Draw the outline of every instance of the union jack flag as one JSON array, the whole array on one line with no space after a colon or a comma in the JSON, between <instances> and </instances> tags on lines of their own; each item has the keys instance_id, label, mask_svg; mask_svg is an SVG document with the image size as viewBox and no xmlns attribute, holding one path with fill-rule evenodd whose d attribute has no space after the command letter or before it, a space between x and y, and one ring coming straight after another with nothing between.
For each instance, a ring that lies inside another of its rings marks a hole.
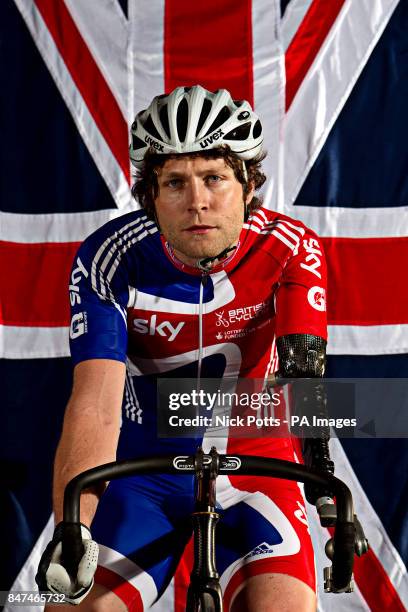
<instances>
[{"instance_id":1,"label":"union jack flag","mask_svg":"<svg viewBox=\"0 0 408 612\"><path fill-rule=\"evenodd\" d=\"M146 107L153 96L181 85L200 84L209 89L228 88L234 98L250 100L263 120L268 152L264 165L269 180L263 192L266 205L305 222L323 238L329 267L328 314L329 319L328 370L329 376L408 377L408 287L402 276L408 259L408 153L406 62L408 3L404 0L207 0L201 3L182 0L9 0L0 3L0 19L2 24L0 73L3 90L1 102L1 278L0 343L3 398L9 399L3 415L2 459L5 485L1 494L6 520L2 520L3 589L32 589L39 556L51 534L51 467L71 382L68 340L69 307L66 297L71 261L81 241L103 223L136 207L130 192L131 175L128 154L128 129L136 112ZM357 511L371 545L370 552L355 563L356 591L340 597L319 593L320 610L405 610L408 606L408 541L407 496L408 446L404 440L382 440L368 439L333 441L332 450L337 475L351 485ZM184 571L181 567L155 610L183 610ZM322 544L328 537L311 522L319 564L324 564Z\"/></svg>"}]
</instances>

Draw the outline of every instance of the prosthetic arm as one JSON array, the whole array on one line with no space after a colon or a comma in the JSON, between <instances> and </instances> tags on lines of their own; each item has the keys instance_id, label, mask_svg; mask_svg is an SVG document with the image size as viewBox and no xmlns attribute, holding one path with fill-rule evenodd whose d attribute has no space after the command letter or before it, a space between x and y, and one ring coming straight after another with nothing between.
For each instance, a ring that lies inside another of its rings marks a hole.
<instances>
[{"instance_id":1,"label":"prosthetic arm","mask_svg":"<svg viewBox=\"0 0 408 612\"><path fill-rule=\"evenodd\" d=\"M292 390L293 410L299 413L306 414L311 412L319 418L328 416L327 411L327 400L324 386L319 380L324 376L326 356L326 340L318 336L307 334L291 334L277 338L277 348L279 360L279 369L276 375L277 383L280 379L295 378L316 379L315 383L309 380L305 385L294 385ZM302 447L306 465L333 474L334 470L334 463L330 460L329 446L330 432L329 427L321 426L313 429L313 437L302 437ZM332 492L314 486L306 485L305 492L307 500L318 507L322 505L331 504Z\"/></svg>"}]
</instances>

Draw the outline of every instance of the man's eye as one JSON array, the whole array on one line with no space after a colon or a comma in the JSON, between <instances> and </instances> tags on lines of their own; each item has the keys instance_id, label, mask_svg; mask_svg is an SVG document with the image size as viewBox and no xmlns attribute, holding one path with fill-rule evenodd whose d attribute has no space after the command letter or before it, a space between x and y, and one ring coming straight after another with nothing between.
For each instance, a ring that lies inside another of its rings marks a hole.
<instances>
[{"instance_id":1,"label":"man's eye","mask_svg":"<svg viewBox=\"0 0 408 612\"><path fill-rule=\"evenodd\" d=\"M180 187L182 183L181 179L170 179L166 184L167 186L174 189Z\"/></svg>"},{"instance_id":2,"label":"man's eye","mask_svg":"<svg viewBox=\"0 0 408 612\"><path fill-rule=\"evenodd\" d=\"M221 177L217 175L208 175L207 177L207 181L213 183L221 181Z\"/></svg>"}]
</instances>

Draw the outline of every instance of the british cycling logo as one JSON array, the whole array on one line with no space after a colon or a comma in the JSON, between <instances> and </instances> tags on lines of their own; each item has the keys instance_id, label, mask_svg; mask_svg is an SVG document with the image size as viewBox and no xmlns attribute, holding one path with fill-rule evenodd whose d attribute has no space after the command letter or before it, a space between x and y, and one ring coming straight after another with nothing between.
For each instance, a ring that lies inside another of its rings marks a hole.
<instances>
[{"instance_id":1,"label":"british cycling logo","mask_svg":"<svg viewBox=\"0 0 408 612\"><path fill-rule=\"evenodd\" d=\"M310 288L307 295L308 301L311 306L315 309L322 312L326 310L326 305L325 292L324 288L319 287L315 286Z\"/></svg>"},{"instance_id":2,"label":"british cycling logo","mask_svg":"<svg viewBox=\"0 0 408 612\"><path fill-rule=\"evenodd\" d=\"M157 314L153 314L149 319L133 318L133 331L144 335L147 334L152 336L156 334L166 338L171 343L177 336L186 322L179 322L175 327L168 321L157 323Z\"/></svg>"},{"instance_id":3,"label":"british cycling logo","mask_svg":"<svg viewBox=\"0 0 408 612\"><path fill-rule=\"evenodd\" d=\"M87 332L87 312L81 312L73 315L71 320L70 331L70 339L74 339L82 335Z\"/></svg>"},{"instance_id":4,"label":"british cycling logo","mask_svg":"<svg viewBox=\"0 0 408 612\"><path fill-rule=\"evenodd\" d=\"M216 323L216 327L223 327L227 328L231 325L245 321L249 321L258 317L267 309L268 301L266 301L257 304L229 310L227 315L224 316L224 310L214 313L217 318Z\"/></svg>"},{"instance_id":5,"label":"british cycling logo","mask_svg":"<svg viewBox=\"0 0 408 612\"><path fill-rule=\"evenodd\" d=\"M216 326L218 327L220 326L225 327L229 327L230 323L229 320L224 317L224 310L220 312L215 312L216 318L217 316Z\"/></svg>"}]
</instances>

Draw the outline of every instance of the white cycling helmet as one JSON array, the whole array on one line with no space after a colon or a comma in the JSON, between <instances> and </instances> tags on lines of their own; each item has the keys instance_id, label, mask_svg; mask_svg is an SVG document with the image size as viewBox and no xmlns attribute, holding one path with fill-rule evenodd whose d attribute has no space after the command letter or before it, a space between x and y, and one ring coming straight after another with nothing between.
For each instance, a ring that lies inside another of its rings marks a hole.
<instances>
[{"instance_id":1,"label":"white cycling helmet","mask_svg":"<svg viewBox=\"0 0 408 612\"><path fill-rule=\"evenodd\" d=\"M233 100L229 92L223 88L213 93L198 85L192 87L178 87L170 93L155 97L148 108L137 115L131 129L130 159L136 168L141 168L145 154L149 148L155 149L158 154L178 154L205 151L226 144L241 160L248 160L257 156L262 150L263 137L261 122L246 100Z\"/></svg>"}]
</instances>

